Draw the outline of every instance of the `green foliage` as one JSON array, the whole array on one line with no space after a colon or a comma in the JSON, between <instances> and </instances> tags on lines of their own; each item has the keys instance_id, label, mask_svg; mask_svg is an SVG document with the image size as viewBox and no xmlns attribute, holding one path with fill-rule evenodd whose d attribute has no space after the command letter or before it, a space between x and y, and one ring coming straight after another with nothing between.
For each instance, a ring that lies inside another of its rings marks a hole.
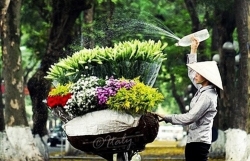
<instances>
[{"instance_id":1,"label":"green foliage","mask_svg":"<svg viewBox=\"0 0 250 161\"><path fill-rule=\"evenodd\" d=\"M88 23L88 27L92 30L86 30L85 26L82 31L86 31L83 33L85 40L93 41L97 44L101 44L103 46L110 46L110 44L115 43L122 41L127 41L135 39L144 40L151 39L157 41L159 40L164 41L172 42L174 44L176 40L172 41L172 38L166 36L166 32L173 33L177 33L182 36L190 32L191 31L185 32L186 30L191 29L191 27L189 15L184 6L182 1L181 5L165 1L158 1L156 2L148 0L140 0L138 1L121 1L113 8L111 17L107 17L107 13L97 13L91 28ZM95 7L103 7L101 3ZM185 26L185 30L181 27L183 23ZM181 3L181 0L177 3ZM100 11L97 8L96 11ZM107 8L108 10L112 8ZM172 14L175 13L175 16Z\"/></svg>"},{"instance_id":2,"label":"green foliage","mask_svg":"<svg viewBox=\"0 0 250 161\"><path fill-rule=\"evenodd\" d=\"M229 9L233 7L234 1L232 0L219 0L221 1L215 0L201 0L197 2L201 4L202 4L202 5L207 7L211 9L215 9L214 8L218 9L225 10Z\"/></svg>"},{"instance_id":3,"label":"green foliage","mask_svg":"<svg viewBox=\"0 0 250 161\"><path fill-rule=\"evenodd\" d=\"M108 0L97 0L97 3L101 4L102 3L106 2ZM111 0L111 2L116 3L120 0Z\"/></svg>"},{"instance_id":4,"label":"green foliage","mask_svg":"<svg viewBox=\"0 0 250 161\"><path fill-rule=\"evenodd\" d=\"M21 10L21 34L22 32L21 40L21 44L22 46L26 46L32 53L35 53L33 55L37 57L37 59L41 59L46 50L47 43L49 36L49 32L51 25L49 21L50 19L52 9L50 1L35 1L27 0L23 2Z\"/></svg>"},{"instance_id":5,"label":"green foliage","mask_svg":"<svg viewBox=\"0 0 250 161\"><path fill-rule=\"evenodd\" d=\"M27 83L28 79L34 74L39 66L40 61L38 59L34 53L32 53L32 51L25 46L21 46L20 49L21 49L22 59L22 66L24 73L24 83Z\"/></svg>"}]
</instances>

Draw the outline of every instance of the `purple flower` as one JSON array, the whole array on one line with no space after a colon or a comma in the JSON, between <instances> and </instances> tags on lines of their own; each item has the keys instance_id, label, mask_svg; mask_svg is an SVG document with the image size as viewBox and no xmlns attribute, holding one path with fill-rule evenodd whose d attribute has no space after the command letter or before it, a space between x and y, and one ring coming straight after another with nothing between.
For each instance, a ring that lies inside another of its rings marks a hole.
<instances>
[{"instance_id":1,"label":"purple flower","mask_svg":"<svg viewBox=\"0 0 250 161\"><path fill-rule=\"evenodd\" d=\"M107 101L109 98L110 97L115 95L119 89L124 88L126 88L128 90L134 86L135 84L135 82L131 80L115 79L112 77L107 80L106 81L106 85L102 87L97 87L96 94L98 100L98 104L101 105L105 105Z\"/></svg>"}]
</instances>

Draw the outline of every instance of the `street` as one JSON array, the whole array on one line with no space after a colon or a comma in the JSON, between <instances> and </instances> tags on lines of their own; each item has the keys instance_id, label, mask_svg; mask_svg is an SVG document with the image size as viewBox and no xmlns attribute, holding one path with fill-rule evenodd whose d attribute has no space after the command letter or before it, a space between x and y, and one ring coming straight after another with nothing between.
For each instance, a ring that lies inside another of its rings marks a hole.
<instances>
[{"instance_id":1,"label":"street","mask_svg":"<svg viewBox=\"0 0 250 161\"><path fill-rule=\"evenodd\" d=\"M55 154L56 152L56 155L64 155L65 149L65 145L58 145L54 147L52 147L48 145L49 154Z\"/></svg>"}]
</instances>

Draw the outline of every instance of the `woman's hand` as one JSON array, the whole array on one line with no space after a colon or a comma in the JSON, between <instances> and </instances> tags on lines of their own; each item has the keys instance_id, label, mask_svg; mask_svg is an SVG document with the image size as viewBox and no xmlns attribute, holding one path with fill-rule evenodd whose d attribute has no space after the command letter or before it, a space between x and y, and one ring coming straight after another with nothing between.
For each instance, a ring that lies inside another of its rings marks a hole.
<instances>
[{"instance_id":1,"label":"woman's hand","mask_svg":"<svg viewBox=\"0 0 250 161\"><path fill-rule=\"evenodd\" d=\"M164 115L154 112L150 112L155 115L156 115L161 118L164 118Z\"/></svg>"},{"instance_id":2,"label":"woman's hand","mask_svg":"<svg viewBox=\"0 0 250 161\"><path fill-rule=\"evenodd\" d=\"M191 38L192 42L191 47L191 52L189 53L193 54L196 54L197 53L197 49L199 45L199 41L196 37L192 36Z\"/></svg>"},{"instance_id":3,"label":"woman's hand","mask_svg":"<svg viewBox=\"0 0 250 161\"><path fill-rule=\"evenodd\" d=\"M157 115L159 122L164 121L164 118L165 116L161 114L153 112L151 112L152 114Z\"/></svg>"}]
</instances>

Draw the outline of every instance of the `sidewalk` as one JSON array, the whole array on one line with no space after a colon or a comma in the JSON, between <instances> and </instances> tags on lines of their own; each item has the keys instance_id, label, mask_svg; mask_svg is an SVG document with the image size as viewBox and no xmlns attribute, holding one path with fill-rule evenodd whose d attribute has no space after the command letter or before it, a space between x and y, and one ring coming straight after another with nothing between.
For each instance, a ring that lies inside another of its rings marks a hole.
<instances>
[{"instance_id":1,"label":"sidewalk","mask_svg":"<svg viewBox=\"0 0 250 161\"><path fill-rule=\"evenodd\" d=\"M145 150L144 150L141 152L139 152L142 161L185 161L184 156L184 147L177 147L178 142L174 141L157 141L157 140L152 143L147 144ZM81 156L56 156L56 153L54 153L54 154L50 156L50 161L94 161L92 160L99 161L105 161L105 159L95 155L86 155L88 154ZM223 159L209 159L209 161L226 161Z\"/></svg>"},{"instance_id":2,"label":"sidewalk","mask_svg":"<svg viewBox=\"0 0 250 161\"><path fill-rule=\"evenodd\" d=\"M184 155L185 151L185 147L178 147L178 142L174 141L161 141L155 140L153 143L147 144L146 148L144 151L140 152L141 157L142 155L142 160L145 161L150 160L148 159L154 158L155 160L156 161L161 161L159 160L166 161L184 161L185 159ZM213 159L211 158L207 161L225 161L225 159Z\"/></svg>"},{"instance_id":3,"label":"sidewalk","mask_svg":"<svg viewBox=\"0 0 250 161\"><path fill-rule=\"evenodd\" d=\"M150 159L151 158L155 158L155 160L162 159L166 161L167 160L184 160L184 147L177 147L178 142L174 141L160 141L156 140L152 143L150 143L146 145L146 149L143 151L139 153L142 157L142 158L146 158Z\"/></svg>"}]
</instances>

